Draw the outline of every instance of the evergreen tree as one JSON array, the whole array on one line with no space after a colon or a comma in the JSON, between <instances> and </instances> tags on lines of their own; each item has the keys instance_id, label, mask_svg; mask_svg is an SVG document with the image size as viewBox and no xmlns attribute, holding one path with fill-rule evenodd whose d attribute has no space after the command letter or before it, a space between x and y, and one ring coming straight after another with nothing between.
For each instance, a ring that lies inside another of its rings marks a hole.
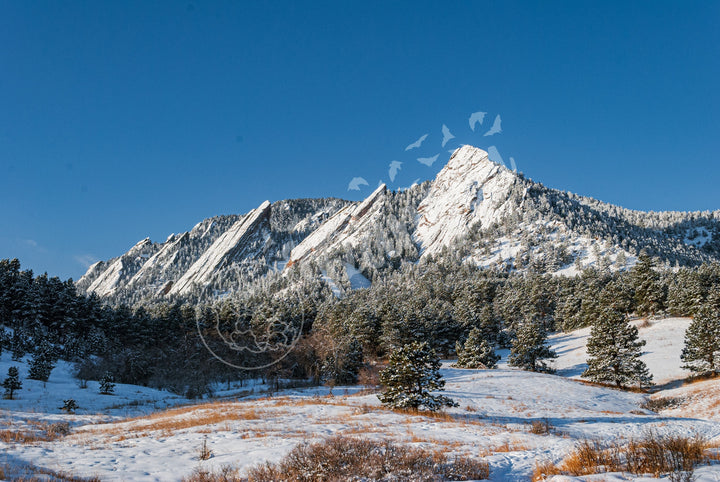
<instances>
[{"instance_id":1,"label":"evergreen tree","mask_svg":"<svg viewBox=\"0 0 720 482\"><path fill-rule=\"evenodd\" d=\"M685 344L680 358L684 363L683 367L697 373L717 373L720 369L720 313L707 303L698 310L685 334Z\"/></svg>"},{"instance_id":2,"label":"evergreen tree","mask_svg":"<svg viewBox=\"0 0 720 482\"><path fill-rule=\"evenodd\" d=\"M110 395L114 393L115 386L114 379L113 375L109 372L105 372L103 376L100 381L99 392L101 394Z\"/></svg>"},{"instance_id":3,"label":"evergreen tree","mask_svg":"<svg viewBox=\"0 0 720 482\"><path fill-rule=\"evenodd\" d=\"M45 382L47 382L51 372L55 366L56 357L54 346L47 341L43 341L37 349L29 363L29 371L28 378Z\"/></svg>"},{"instance_id":4,"label":"evergreen tree","mask_svg":"<svg viewBox=\"0 0 720 482\"><path fill-rule=\"evenodd\" d=\"M2 385L5 390L5 394L6 398L12 400L14 392L22 388L22 384L19 378L18 368L12 365L8 370L7 378L4 380Z\"/></svg>"},{"instance_id":5,"label":"evergreen tree","mask_svg":"<svg viewBox=\"0 0 720 482\"><path fill-rule=\"evenodd\" d=\"M431 391L443 390L445 382L439 372L440 361L435 351L425 342L413 342L393 352L390 356L388 367L380 375L380 381L387 389L378 397L383 404L393 408L418 409L422 407L433 412L444 406L458 406L453 400L447 397L439 395L431 395Z\"/></svg>"},{"instance_id":6,"label":"evergreen tree","mask_svg":"<svg viewBox=\"0 0 720 482\"><path fill-rule=\"evenodd\" d=\"M11 357L13 361L19 361L25 356L26 352L26 340L18 327L14 331L10 341L11 351L12 354Z\"/></svg>"},{"instance_id":7,"label":"evergreen tree","mask_svg":"<svg viewBox=\"0 0 720 482\"><path fill-rule=\"evenodd\" d=\"M594 382L603 383L612 383L619 387L624 387L636 382L641 387L651 386L652 382L652 376L644 362L640 359L641 349L646 342L639 339L637 328L630 324L623 313L611 308L607 308L601 312L591 329L590 337L587 343L588 367L581 376Z\"/></svg>"},{"instance_id":8,"label":"evergreen tree","mask_svg":"<svg viewBox=\"0 0 720 482\"><path fill-rule=\"evenodd\" d=\"M630 271L630 277L635 293L634 297L636 313L641 316L650 316L664 310L667 296L666 287L658 272L655 269L655 264L651 257L643 251L639 255L637 264Z\"/></svg>"},{"instance_id":9,"label":"evergreen tree","mask_svg":"<svg viewBox=\"0 0 720 482\"><path fill-rule=\"evenodd\" d=\"M478 327L471 330L466 341L463 345L458 341L456 345L456 349L458 356L458 360L455 366L463 368L473 368L490 369L495 367L500 357L496 355L493 348L490 344L487 339L483 338L482 333Z\"/></svg>"},{"instance_id":10,"label":"evergreen tree","mask_svg":"<svg viewBox=\"0 0 720 482\"><path fill-rule=\"evenodd\" d=\"M546 345L547 339L547 333L545 329L543 321L536 318L531 318L520 325L515 338L512 342L511 352L508 359L509 365L536 372L551 372L552 370L543 360L557 357L557 353Z\"/></svg>"}]
</instances>

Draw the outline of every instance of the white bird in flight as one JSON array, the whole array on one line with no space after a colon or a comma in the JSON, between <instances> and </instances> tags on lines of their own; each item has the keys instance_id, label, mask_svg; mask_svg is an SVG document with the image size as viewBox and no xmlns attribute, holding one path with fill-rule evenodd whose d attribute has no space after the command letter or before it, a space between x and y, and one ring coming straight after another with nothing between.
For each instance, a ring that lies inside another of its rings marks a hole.
<instances>
[{"instance_id":1,"label":"white bird in flight","mask_svg":"<svg viewBox=\"0 0 720 482\"><path fill-rule=\"evenodd\" d=\"M405 150L406 151L413 149L419 148L428 136L430 134L426 134L422 136L417 140L406 147Z\"/></svg>"},{"instance_id":2,"label":"white bird in flight","mask_svg":"<svg viewBox=\"0 0 720 482\"><path fill-rule=\"evenodd\" d=\"M410 185L406 187L402 187L397 190L400 192L401 192L409 189L417 185L420 180L419 178L417 179L415 179Z\"/></svg>"},{"instance_id":3,"label":"white bird in flight","mask_svg":"<svg viewBox=\"0 0 720 482\"><path fill-rule=\"evenodd\" d=\"M475 112L470 115L469 122L470 127L473 132L475 131L475 128L477 124L482 125L486 112Z\"/></svg>"},{"instance_id":4,"label":"white bird in flight","mask_svg":"<svg viewBox=\"0 0 720 482\"><path fill-rule=\"evenodd\" d=\"M450 132L450 131L448 127L444 124L442 126L443 141L442 139L442 148L443 146L444 148L448 141L456 137Z\"/></svg>"},{"instance_id":5,"label":"white bird in flight","mask_svg":"<svg viewBox=\"0 0 720 482\"><path fill-rule=\"evenodd\" d=\"M501 118L499 114L495 117L493 124L489 130L483 135L485 136L489 136L502 132L501 125Z\"/></svg>"},{"instance_id":6,"label":"white bird in flight","mask_svg":"<svg viewBox=\"0 0 720 482\"><path fill-rule=\"evenodd\" d=\"M350 182L348 186L348 191L350 190L354 190L359 191L361 185L369 185L367 181L364 178L360 177L354 177Z\"/></svg>"},{"instance_id":7,"label":"white bird in flight","mask_svg":"<svg viewBox=\"0 0 720 482\"><path fill-rule=\"evenodd\" d=\"M505 164L499 152L496 147L495 145L491 146L487 149L488 154L488 158L492 161L505 167Z\"/></svg>"},{"instance_id":8,"label":"white bird in flight","mask_svg":"<svg viewBox=\"0 0 720 482\"><path fill-rule=\"evenodd\" d=\"M394 160L390 163L389 168L389 175L391 182L394 182L396 176L398 171L402 169L401 168L402 162L401 162Z\"/></svg>"},{"instance_id":9,"label":"white bird in flight","mask_svg":"<svg viewBox=\"0 0 720 482\"><path fill-rule=\"evenodd\" d=\"M440 154L436 154L435 156L424 158L418 158L417 161L427 166L432 166L433 163L438 159L439 155Z\"/></svg>"}]
</instances>

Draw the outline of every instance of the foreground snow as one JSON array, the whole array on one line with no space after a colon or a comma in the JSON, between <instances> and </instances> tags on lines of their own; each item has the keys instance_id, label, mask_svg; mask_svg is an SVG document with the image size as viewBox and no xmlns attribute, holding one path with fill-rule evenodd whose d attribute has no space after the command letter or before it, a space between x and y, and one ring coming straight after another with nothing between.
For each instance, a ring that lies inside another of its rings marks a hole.
<instances>
[{"instance_id":1,"label":"foreground snow","mask_svg":"<svg viewBox=\"0 0 720 482\"><path fill-rule=\"evenodd\" d=\"M297 444L339 434L385 439L483 459L491 465L491 480L528 480L537 462L559 462L573 449L578 439L595 438L610 441L639 437L648 432L691 435L698 433L712 441L720 442L720 384L716 379L683 386L669 386L651 396L589 385L573 378L581 373L584 360L582 353L587 330L553 336L553 344L561 355L556 364L562 376L530 373L506 368L485 371L453 369L446 364L442 371L446 381L446 393L460 404L441 416L421 416L382 409L375 394L358 392L358 388L333 389L334 397L324 388L285 391L272 397L257 393L264 387L238 388L233 393L242 398L195 405L165 392L139 387L118 385L115 396L99 395L93 383L81 391L70 376L70 367L61 363L46 385L26 379L21 365L24 386L17 401L0 401L0 424L6 429L17 430L35 427L37 422L69 421L74 426L72 434L51 442L0 443L4 455L0 463L16 467L28 463L81 476L97 476L104 480L178 480L198 467L209 469L230 465L244 470L263 461L278 461ZM639 334L648 340L646 360L659 382L669 382L673 376L683 375L678 358L686 319L669 319L641 329ZM673 399L667 410L657 414L641 407L649 399ZM720 480L720 465L698 468L697 481ZM82 408L76 415L63 414L59 409L63 398L74 398ZM548 434L531 434L531 423L546 420L552 428ZM585 477L580 480L637 480L626 474L604 474L599 478ZM197 459L204 440L214 455L204 462ZM4 353L0 365L3 375L12 363ZM558 481L572 478L554 477Z\"/></svg>"}]
</instances>

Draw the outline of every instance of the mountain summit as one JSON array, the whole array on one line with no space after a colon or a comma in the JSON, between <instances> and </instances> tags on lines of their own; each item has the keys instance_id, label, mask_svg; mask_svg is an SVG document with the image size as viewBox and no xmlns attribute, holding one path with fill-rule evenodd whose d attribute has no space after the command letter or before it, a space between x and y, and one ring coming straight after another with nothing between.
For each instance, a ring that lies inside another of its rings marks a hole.
<instances>
[{"instance_id":1,"label":"mountain summit","mask_svg":"<svg viewBox=\"0 0 720 482\"><path fill-rule=\"evenodd\" d=\"M439 258L501 270L525 270L572 275L589 266L620 271L633 265L641 249L667 265L693 265L705 261L720 260L720 211L695 213L633 211L585 197L545 187L490 160L486 151L465 145L455 151L434 180L397 193L382 185L359 203L330 198L289 200L272 203L266 201L246 215L220 216L204 220L186 233L171 236L162 244L143 239L122 256L94 264L77 283L78 290L114 301L133 302L155 299L193 298L206 300L251 287L263 277L296 273L328 283L336 293L362 286L407 263Z\"/></svg>"}]
</instances>

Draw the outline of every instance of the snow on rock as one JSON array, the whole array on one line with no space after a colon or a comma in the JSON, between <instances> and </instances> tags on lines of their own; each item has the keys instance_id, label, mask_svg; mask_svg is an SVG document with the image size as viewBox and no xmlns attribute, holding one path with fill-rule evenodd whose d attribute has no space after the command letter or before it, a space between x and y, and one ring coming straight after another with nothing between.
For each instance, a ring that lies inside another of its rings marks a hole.
<instances>
[{"instance_id":1,"label":"snow on rock","mask_svg":"<svg viewBox=\"0 0 720 482\"><path fill-rule=\"evenodd\" d=\"M149 255L153 249L153 245L149 238L145 238L134 246L124 255L118 258L110 264L108 268L91 283L87 290L88 293L93 292L101 297L106 296L111 293L118 285L122 278L133 275L132 270L144 264L137 261L141 260L144 261ZM99 266L97 264L92 266Z\"/></svg>"},{"instance_id":2,"label":"snow on rock","mask_svg":"<svg viewBox=\"0 0 720 482\"><path fill-rule=\"evenodd\" d=\"M151 273L155 268L171 267L180 246L189 241L189 233L186 232L179 236L171 235L161 249L150 258L130 280L127 284L127 287L132 287L137 284L143 284L152 275Z\"/></svg>"},{"instance_id":3,"label":"snow on rock","mask_svg":"<svg viewBox=\"0 0 720 482\"><path fill-rule=\"evenodd\" d=\"M348 205L337 212L327 220L317 229L309 235L297 246L292 250L287 266L289 267L309 257L318 252L329 252L332 248L347 245L354 246L362 237L368 227L372 227L374 218L379 215L379 211L386 194L386 184L381 184L378 188L359 204Z\"/></svg>"},{"instance_id":4,"label":"snow on rock","mask_svg":"<svg viewBox=\"0 0 720 482\"><path fill-rule=\"evenodd\" d=\"M479 222L483 228L505 216L512 209L507 202L509 191L517 179L516 175L505 167L490 160L486 151L470 146L463 146L454 152L446 166L442 169L433 182L430 191L418 208L419 221L415 236L422 246L422 255L436 254L455 239L466 234Z\"/></svg>"},{"instance_id":5,"label":"snow on rock","mask_svg":"<svg viewBox=\"0 0 720 482\"><path fill-rule=\"evenodd\" d=\"M346 272L352 289L359 289L368 288L371 286L371 282L356 268L352 264L346 263L345 266Z\"/></svg>"},{"instance_id":6,"label":"snow on rock","mask_svg":"<svg viewBox=\"0 0 720 482\"><path fill-rule=\"evenodd\" d=\"M216 271L223 266L225 262L242 252L245 242L254 235L261 224L268 221L270 214L270 201L265 201L257 208L233 225L211 245L169 290L168 294L185 294L191 290L193 286L206 284Z\"/></svg>"}]
</instances>

